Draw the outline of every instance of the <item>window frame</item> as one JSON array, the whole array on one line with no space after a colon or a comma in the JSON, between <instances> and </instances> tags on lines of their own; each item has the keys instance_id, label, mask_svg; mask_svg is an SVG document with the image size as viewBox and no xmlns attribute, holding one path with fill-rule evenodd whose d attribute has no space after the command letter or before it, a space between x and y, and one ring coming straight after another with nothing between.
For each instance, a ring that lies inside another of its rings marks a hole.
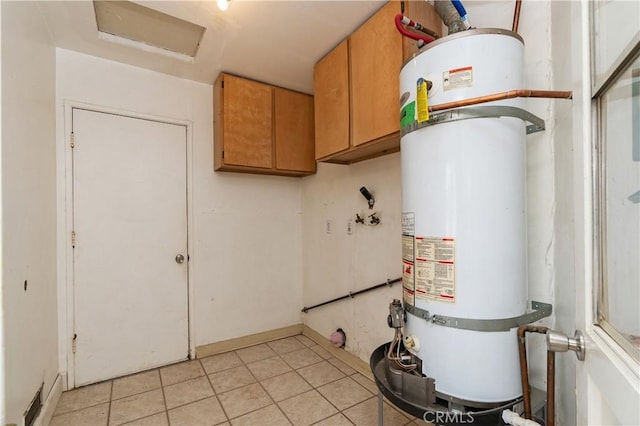
<instances>
[{"instance_id":1,"label":"window frame","mask_svg":"<svg viewBox=\"0 0 640 426\"><path fill-rule=\"evenodd\" d=\"M591 67L591 91L592 137L591 146L593 162L592 166L593 186L592 190L593 202L593 295L594 299L592 317L593 325L599 328L640 365L640 348L636 347L607 321L608 311L607 249L606 162L605 126L603 113L604 107L604 98L607 93L634 62L640 58L640 29L627 44L620 55L611 65L607 71L598 76L596 72L596 28L595 9L597 2L591 2L590 13L590 46L589 50Z\"/></svg>"}]
</instances>

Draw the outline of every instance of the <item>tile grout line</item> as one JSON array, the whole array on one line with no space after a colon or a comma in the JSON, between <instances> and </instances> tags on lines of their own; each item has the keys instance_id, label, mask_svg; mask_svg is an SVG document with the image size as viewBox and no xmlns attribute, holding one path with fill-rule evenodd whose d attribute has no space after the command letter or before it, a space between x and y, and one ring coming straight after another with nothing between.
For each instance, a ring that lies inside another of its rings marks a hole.
<instances>
[{"instance_id":1,"label":"tile grout line","mask_svg":"<svg viewBox=\"0 0 640 426\"><path fill-rule=\"evenodd\" d=\"M310 347L309 346L305 344L302 340L298 338L298 336L302 336L311 341L312 343L317 345L319 343L314 340L306 336L302 333L296 334L298 335L292 336L306 347Z\"/></svg>"},{"instance_id":2,"label":"tile grout line","mask_svg":"<svg viewBox=\"0 0 640 426\"><path fill-rule=\"evenodd\" d=\"M185 380L181 380L177 382L166 385L166 387L174 386L175 385L184 383L184 382L196 379L202 377L202 375L194 377L192 377ZM196 360L191 360L193 361L189 361L187 362L192 362ZM141 392L139 393L143 393L145 392ZM203 374L206 375L206 374L207 373ZM149 391L144 391L147 392ZM123 398L118 398L121 399Z\"/></svg>"},{"instance_id":3,"label":"tile grout line","mask_svg":"<svg viewBox=\"0 0 640 426\"><path fill-rule=\"evenodd\" d=\"M171 387L179 384L183 384L189 381L198 380L202 378L206 378L215 397L216 392L212 385L212 384L202 365L201 361L200 364L204 373L203 375L195 377L168 385L167 387ZM166 396L165 399L165 403L166 411L172 410L192 404L198 402L202 401L211 397L212 396L206 396L201 398L197 399L175 406L170 409L169 410L168 405L166 402ZM185 361L188 362L193 362L198 360ZM164 393L165 386L162 386L163 392Z\"/></svg>"},{"instance_id":4,"label":"tile grout line","mask_svg":"<svg viewBox=\"0 0 640 426\"><path fill-rule=\"evenodd\" d=\"M253 376L254 382L252 382L244 384L227 389L218 392L216 390L212 380L210 376L217 374L217 372L215 373L210 373L212 374L206 376L209 380L216 395L220 395L240 389L253 384L257 383L257 382ZM251 371L244 365L240 365L232 368L230 369L220 371L223 372L238 368L243 368L249 372L251 375Z\"/></svg>"},{"instance_id":5,"label":"tile grout line","mask_svg":"<svg viewBox=\"0 0 640 426\"><path fill-rule=\"evenodd\" d=\"M165 387L163 383L161 378L160 369L174 366L178 365L184 362L191 362L196 360L190 360L188 361L182 361L178 363L171 364L167 366L158 367L151 369L142 371L138 373L135 373L120 377L115 378L110 380L114 381L120 379L127 378L139 374L148 373L156 370L160 376L160 386L156 388L149 389L119 397L112 401L118 401L127 398L140 395L144 393L150 392ZM179 381L166 386L167 387L187 382L187 381L196 379L203 376L199 376ZM95 404L92 406L99 405L100 404ZM72 411L78 411L78 409ZM205 376L207 375L205 371Z\"/></svg>"},{"instance_id":6,"label":"tile grout line","mask_svg":"<svg viewBox=\"0 0 640 426\"><path fill-rule=\"evenodd\" d=\"M246 347L236 350L233 351L235 354L240 360L245 367L248 367L248 364L259 361L272 358L276 356L279 356L277 352L272 349L268 344L270 342L264 342L258 344ZM240 356L239 352L246 349L254 348L262 345L266 346L275 354L264 358L262 358L249 362L245 362L245 360Z\"/></svg>"},{"instance_id":7,"label":"tile grout line","mask_svg":"<svg viewBox=\"0 0 640 426\"><path fill-rule=\"evenodd\" d=\"M230 423L230 419L221 401L218 396L218 392L216 392L210 377L203 365L201 359L197 359L199 360L206 377L210 385L213 392L214 392L214 396L219 405L220 406L224 416L225 416L226 422ZM222 370L220 371L225 371L230 369L224 369L226 370ZM222 422L218 424L225 423L223 422Z\"/></svg>"},{"instance_id":8,"label":"tile grout line","mask_svg":"<svg viewBox=\"0 0 640 426\"><path fill-rule=\"evenodd\" d=\"M344 375L345 376L332 380L331 380L318 386L315 386L306 380L302 374L298 372L300 370L301 369L316 365L319 365L320 363L313 364L308 366L302 367L297 370L293 370L295 371L314 389L330 384L348 377L350 377L338 369L326 360L323 361L326 362L330 365L337 369L340 373Z\"/></svg>"},{"instance_id":9,"label":"tile grout line","mask_svg":"<svg viewBox=\"0 0 640 426\"><path fill-rule=\"evenodd\" d=\"M294 425L293 421L290 419L278 404L275 400L269 393L260 380L258 383L263 390L272 402L273 404L287 420L291 425ZM254 412L267 407L262 407L262 408L252 411Z\"/></svg>"},{"instance_id":10,"label":"tile grout line","mask_svg":"<svg viewBox=\"0 0 640 426\"><path fill-rule=\"evenodd\" d=\"M344 378L340 379L339 380L347 379L351 379L355 384L363 389L368 393L371 394L371 392L363 386L351 378L351 376L345 376ZM364 400L360 401L349 406L344 408L345 409L341 410L336 406L340 412L347 410L366 401L371 398L365 398ZM337 382L338 380L331 382L321 386L322 387L329 385L329 384ZM324 396L324 394L318 390L319 393L328 400L328 398ZM373 394L373 397L376 397L378 395Z\"/></svg>"},{"instance_id":11,"label":"tile grout line","mask_svg":"<svg viewBox=\"0 0 640 426\"><path fill-rule=\"evenodd\" d=\"M342 414L342 410L341 410L330 401L319 391L317 387L316 387L310 384L312 383L307 382L312 388L312 390L316 391L320 396L322 398L328 403L336 409L339 414ZM315 424L330 418L337 414L338 413L334 413L330 415L321 419L316 422L312 423ZM306 380L303 376L298 373L302 378L306 381ZM293 397L287 399L290 399L295 398L295 397L300 395L300 394ZM337 380L340 380L344 378L341 378ZM334 382L329 382L332 383Z\"/></svg>"},{"instance_id":12,"label":"tile grout line","mask_svg":"<svg viewBox=\"0 0 640 426\"><path fill-rule=\"evenodd\" d=\"M136 396L155 390L160 389L162 385L156 388L146 390L119 397L114 399L113 396L115 381L137 375L150 372L154 370L160 371L158 367L153 369L145 370L139 373L134 373L123 376L110 379L77 388L66 392L71 392L90 387L110 382L111 384L108 401L101 402L85 406L61 413L52 415L52 418L77 412L83 410L96 407L103 404L109 404L107 421L109 421L112 402ZM151 415L158 414L155 413ZM149 417L146 416L142 418ZM179 383L185 382L183 381Z\"/></svg>"},{"instance_id":13,"label":"tile grout line","mask_svg":"<svg viewBox=\"0 0 640 426\"><path fill-rule=\"evenodd\" d=\"M300 367L299 369L296 369L288 363L286 361L283 357L281 357L284 362L290 367L291 367L293 372L295 373L305 382L311 387L311 390L315 390L320 396L332 406L342 415L342 411L340 410L323 396L317 389L317 388L307 381L298 371L300 369L308 367L315 365L317 365L323 362L328 362L327 360L323 359L319 362ZM295 424L291 420L281 408L278 403L274 401L275 404L290 422L291 424ZM296 395L292 396L281 401L279 402L283 402L292 399L310 391L306 391ZM314 424L318 423L327 419L337 414L337 413L335 413L328 416L318 420L319 421L312 423ZM308 349L310 348L305 345L304 349ZM338 369L343 375L344 373ZM349 376L346 375L345 373L345 378ZM344 377L341 378L337 380L341 380ZM282 373L285 374L290 373L288 372L286 373ZM331 383L335 382L336 381L332 381ZM338 368L334 366L334 368L336 368L337 369ZM279 376L275 376L273 377L277 377ZM296 351L291 351L294 352Z\"/></svg>"},{"instance_id":14,"label":"tile grout line","mask_svg":"<svg viewBox=\"0 0 640 426\"><path fill-rule=\"evenodd\" d=\"M338 359L332 356L331 358L327 359L323 359L323 361L306 366L300 368L300 369L319 364L322 362L325 362L338 370L344 376L334 380L330 381L321 385L317 387L308 382L304 376L297 371L299 370L294 370L305 382L311 386L312 390L314 390L326 401L338 411L338 413L333 414L325 418L319 420L312 424L316 424L334 416L337 414L340 414L346 418L350 423L354 424L349 417L344 414L343 410L341 410L324 396L318 389L319 388L336 382L343 379L347 378L351 378L351 376L358 373L357 370L353 375L349 375L330 362L329 363L329 359ZM345 408L345 410L349 409L369 400L371 398L366 398L366 399L350 406ZM366 392L371 393L371 392L359 383L353 379L352 379L357 385L363 388ZM301 394L290 397L282 401L294 398ZM375 393L372 397L376 397Z\"/></svg>"},{"instance_id":15,"label":"tile grout line","mask_svg":"<svg viewBox=\"0 0 640 426\"><path fill-rule=\"evenodd\" d=\"M73 413L90 408L93 408L98 406L104 404L110 403L110 401L104 401L99 403L98 403L79 408L61 413L53 415L52 418L53 420L53 417L58 417L69 414ZM1 3L2 0L0 0Z\"/></svg>"},{"instance_id":16,"label":"tile grout line","mask_svg":"<svg viewBox=\"0 0 640 426\"><path fill-rule=\"evenodd\" d=\"M276 408L292 426L294 423L287 415L278 404L268 391L263 384L261 380L258 380L258 383L268 396L271 400ZM296 372L292 369L291 371L288 371L279 375L273 376L274 377L278 377L291 372ZM278 354L279 357L287 366L292 367L287 364L285 360ZM252 375L254 373L249 370ZM257 381L257 376L256 378L254 374L254 379L255 377ZM247 369L249 369L248 367L247 365ZM273 377L267 378L269 379ZM263 379L266 380L268 379Z\"/></svg>"},{"instance_id":17,"label":"tile grout line","mask_svg":"<svg viewBox=\"0 0 640 426\"><path fill-rule=\"evenodd\" d=\"M328 359L324 359L324 361L331 365L339 371L346 377L352 378L353 375L360 373L345 362L339 359L329 352L327 351L332 357ZM350 375L346 373L328 360L331 359L335 359L343 363L348 367L355 371L355 372ZM318 342L300 332L299 336L303 336L308 339L315 344L326 351ZM342 414L350 423L355 424L349 417L344 414L343 410L338 410L340 414ZM369 399L365 399L365 400L346 408L345 410L352 408L367 401ZM368 389L355 380L353 380L361 386L367 391L371 393ZM320 387L337 381L343 379L341 378L322 385ZM314 389L324 397L317 389L317 388L309 383L312 387ZM373 393L375 399L378 395ZM301 343L306 346L302 341ZM307 348L311 348L308 345ZM330 404L332 402L328 401ZM409 424L411 421L409 419ZM307 380L304 377L302 378Z\"/></svg>"},{"instance_id":18,"label":"tile grout line","mask_svg":"<svg viewBox=\"0 0 640 426\"><path fill-rule=\"evenodd\" d=\"M306 380L299 371L299 370L310 367L318 365L325 362L332 366L344 376L327 382L319 386L323 386L341 380L348 377L352 377L354 375L359 373L357 372L351 375L348 375L332 364L327 360L323 360L318 362L303 366L297 369L294 368L290 365L279 355L276 355L280 357L291 370L263 379L264 380L268 380L293 372L295 372L313 388L317 388ZM263 361L258 359L258 361L254 361L248 364L254 364L252 363ZM251 372L247 364L243 365ZM275 358L276 357L271 357L263 359L263 360ZM237 368L240 366L232 367L233 368ZM228 369L220 371L228 371ZM229 391L225 391L224 393ZM214 374L216 373L211 373ZM245 386L240 386L243 387Z\"/></svg>"},{"instance_id":19,"label":"tile grout line","mask_svg":"<svg viewBox=\"0 0 640 426\"><path fill-rule=\"evenodd\" d=\"M114 388L113 384L113 380L111 380L111 383L109 395L109 401L107 417L107 426L109 426L111 413L112 400L113 394L113 388Z\"/></svg>"},{"instance_id":20,"label":"tile grout line","mask_svg":"<svg viewBox=\"0 0 640 426\"><path fill-rule=\"evenodd\" d=\"M161 382L160 386L138 392L136 392L122 396L119 397L114 399L112 394L111 398L111 401L117 401L135 396L136 396L162 388L162 384ZM154 369L148 370L144 370L144 371L140 373L135 373L138 374L142 374L151 372L155 370L159 371L159 367ZM119 377L112 379L114 381L132 376L133 375L126 375L128 376Z\"/></svg>"},{"instance_id":21,"label":"tile grout line","mask_svg":"<svg viewBox=\"0 0 640 426\"><path fill-rule=\"evenodd\" d=\"M90 408L92 408L103 404L110 403L111 393L108 401L104 401L81 407L61 413L57 413L58 408L60 404L60 401L58 401L58 405L54 408L54 413L51 418L73 413ZM67 394L82 390L90 387L99 385L104 384L111 381L112 383L113 379L107 379L98 382L85 385L69 390L63 392L63 394Z\"/></svg>"},{"instance_id":22,"label":"tile grout line","mask_svg":"<svg viewBox=\"0 0 640 426\"><path fill-rule=\"evenodd\" d=\"M206 399L211 398L211 396L208 396L190 401L186 403L178 405L169 409L166 401L166 397L164 394L164 389L167 387L171 387L176 385L183 384L189 381L201 379L202 377L206 378L210 386L212 391L218 402L222 408L224 414L228 422L228 417L219 399L211 381L209 375L203 365L201 359L205 358L196 358L192 360L187 360L172 364L166 367L169 367L182 364L183 363L196 362L196 360L199 364L203 373L201 376L193 377L173 383L169 385L164 386L161 379L161 384L165 401L165 409L168 418L168 411L183 407L192 404L202 401ZM219 371L226 371L236 367L232 367ZM158 372L160 369L158 367ZM212 356L219 355L217 354Z\"/></svg>"},{"instance_id":23,"label":"tile grout line","mask_svg":"<svg viewBox=\"0 0 640 426\"><path fill-rule=\"evenodd\" d=\"M301 379L311 387L311 390L315 390L317 393L317 389L302 376L298 371L299 370L293 370L293 372L297 374ZM301 395L310 391L306 391L301 393L282 400L282 401L279 402L283 402ZM313 423L312 425L320 422L326 419L325 417L324 419L317 420L319 421ZM282 412L282 410L278 404L276 403L281 410ZM291 421L290 420L291 424L295 424ZM328 418L332 416L327 417ZM304 368L306 367L301 367Z\"/></svg>"},{"instance_id":24,"label":"tile grout line","mask_svg":"<svg viewBox=\"0 0 640 426\"><path fill-rule=\"evenodd\" d=\"M311 387L311 390L317 390L314 386L307 382L293 366L287 362L285 358L281 355L298 351L301 351L305 349L309 349L309 347L300 342L305 347L303 348L284 353L280 353L276 351L268 344L270 342L266 342L261 344L266 344L276 355L254 361L250 363L246 363L238 354L236 354L241 361L252 376L256 379L256 383L258 383L277 408L293 426L294 423L285 413L280 406L271 396L262 383L262 381L257 379L257 378L250 369L248 365L257 362L267 359L278 357L292 370L264 379L265 380L271 379L277 377L293 372L295 373L304 381ZM293 398L310 391L306 391L296 395L294 395L279 402L282 402L292 398ZM321 358L321 361L304 366L299 368L303 368L318 364L326 360ZM253 410L238 417L253 413L265 407ZM331 417L331 416L318 420L317 423ZM324 396L318 392L323 399ZM339 409L337 413L342 413ZM332 405L329 401L326 401ZM258 346L257 344L253 346Z\"/></svg>"},{"instance_id":25,"label":"tile grout line","mask_svg":"<svg viewBox=\"0 0 640 426\"><path fill-rule=\"evenodd\" d=\"M271 396L267 390L262 384L260 380L258 380L254 373L249 369L248 364L244 362L240 356L236 354L240 359L244 366L251 375L256 381L268 397L276 407L284 416L291 425L293 425L293 423L283 411L277 403ZM265 358L266 359L270 359L275 357L276 356L280 358L287 365L288 365L280 355L269 346L267 341L266 345L277 355L273 357ZM266 407L262 407L236 417L237 418L253 413L269 406L268 404ZM229 419L230 424L232 419ZM257 360L257 362L262 360ZM282 373L285 374L287 373Z\"/></svg>"},{"instance_id":26,"label":"tile grout line","mask_svg":"<svg viewBox=\"0 0 640 426\"><path fill-rule=\"evenodd\" d=\"M157 372L159 376L160 384L160 388L163 396L163 400L165 408L164 413L165 411L165 416L167 420L167 424L170 426L171 424L170 419L168 413L168 408L166 400L166 394L165 396L164 386L162 378L162 375L160 371L160 367L159 369L158 367Z\"/></svg>"},{"instance_id":27,"label":"tile grout line","mask_svg":"<svg viewBox=\"0 0 640 426\"><path fill-rule=\"evenodd\" d=\"M240 361L242 365L242 361L240 358L236 353L235 355L235 351L229 351L231 352L227 352L219 354L218 354L203 358L196 358L200 361L204 371L207 376L215 374L235 368L240 367L238 366L224 367L224 368L211 372L207 372L206 368L204 368L204 364L202 362L203 359L211 358L232 353L240 360Z\"/></svg>"}]
</instances>

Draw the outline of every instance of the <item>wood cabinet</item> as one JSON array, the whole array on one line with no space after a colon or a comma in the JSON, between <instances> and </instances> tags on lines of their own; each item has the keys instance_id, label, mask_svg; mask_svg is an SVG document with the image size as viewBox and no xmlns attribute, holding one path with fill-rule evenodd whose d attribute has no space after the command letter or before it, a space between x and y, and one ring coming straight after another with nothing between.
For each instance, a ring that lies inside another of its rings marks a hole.
<instances>
[{"instance_id":1,"label":"wood cabinet","mask_svg":"<svg viewBox=\"0 0 640 426\"><path fill-rule=\"evenodd\" d=\"M386 4L346 39L319 61L314 68L315 136L316 160L347 164L398 151L400 147L399 138L399 73L404 59L411 57L418 49L415 44L403 38L395 27L394 19L396 14L402 13L442 35L442 23L433 7L426 2L393 1Z\"/></svg>"},{"instance_id":2,"label":"wood cabinet","mask_svg":"<svg viewBox=\"0 0 640 426\"><path fill-rule=\"evenodd\" d=\"M214 88L214 170L294 176L302 176L315 173L316 167L314 156L314 109L312 96L224 73L216 80Z\"/></svg>"},{"instance_id":3,"label":"wood cabinet","mask_svg":"<svg viewBox=\"0 0 640 426\"><path fill-rule=\"evenodd\" d=\"M287 170L305 173L315 173L316 165L314 154L314 102L312 96L276 87L274 91L275 131L275 169L280 170Z\"/></svg>"},{"instance_id":4,"label":"wood cabinet","mask_svg":"<svg viewBox=\"0 0 640 426\"><path fill-rule=\"evenodd\" d=\"M388 3L354 32L350 36L350 52L349 61L351 76L351 118L352 143L353 147L390 135L399 130L399 74L402 64L402 39L394 25L394 17L399 12L397 3Z\"/></svg>"},{"instance_id":5,"label":"wood cabinet","mask_svg":"<svg viewBox=\"0 0 640 426\"><path fill-rule=\"evenodd\" d=\"M338 152L344 151L349 148L350 135L349 68L348 39L346 39L317 63L314 68L315 137L316 141L315 151L316 159L321 159Z\"/></svg>"},{"instance_id":6,"label":"wood cabinet","mask_svg":"<svg viewBox=\"0 0 640 426\"><path fill-rule=\"evenodd\" d=\"M215 109L218 120L214 120L215 132L215 142L221 142L216 146L220 148L216 170L229 169L234 166L241 166L270 169L273 165L272 146L273 121L272 106L273 89L265 84L229 75L221 75L216 84L216 101Z\"/></svg>"}]
</instances>

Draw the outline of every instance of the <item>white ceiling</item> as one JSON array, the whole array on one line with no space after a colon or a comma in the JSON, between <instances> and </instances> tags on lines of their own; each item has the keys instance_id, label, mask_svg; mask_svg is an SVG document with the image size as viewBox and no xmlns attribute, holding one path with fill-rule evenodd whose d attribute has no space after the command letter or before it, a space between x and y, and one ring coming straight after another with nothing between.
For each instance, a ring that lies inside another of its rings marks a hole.
<instances>
[{"instance_id":1,"label":"white ceiling","mask_svg":"<svg viewBox=\"0 0 640 426\"><path fill-rule=\"evenodd\" d=\"M220 11L214 1L135 1L140 4L202 26L207 27L194 64L177 59L100 39L97 31L93 3L86 1L42 1L41 7L56 46L200 82L213 83L219 72L224 71L280 86L309 93L313 93L313 65L323 56L383 5L386 1L266 1L232 0L227 11Z\"/></svg>"}]
</instances>

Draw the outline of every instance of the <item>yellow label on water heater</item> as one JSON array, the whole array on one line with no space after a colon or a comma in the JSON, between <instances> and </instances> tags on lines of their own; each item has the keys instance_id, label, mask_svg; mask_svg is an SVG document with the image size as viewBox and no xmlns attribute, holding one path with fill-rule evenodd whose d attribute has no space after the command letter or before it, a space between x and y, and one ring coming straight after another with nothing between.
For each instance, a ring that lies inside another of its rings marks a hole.
<instances>
[{"instance_id":1,"label":"yellow label on water heater","mask_svg":"<svg viewBox=\"0 0 640 426\"><path fill-rule=\"evenodd\" d=\"M418 124L429 120L428 98L427 91L427 81L420 77L417 81L417 93L416 97L417 109L417 118Z\"/></svg>"}]
</instances>

